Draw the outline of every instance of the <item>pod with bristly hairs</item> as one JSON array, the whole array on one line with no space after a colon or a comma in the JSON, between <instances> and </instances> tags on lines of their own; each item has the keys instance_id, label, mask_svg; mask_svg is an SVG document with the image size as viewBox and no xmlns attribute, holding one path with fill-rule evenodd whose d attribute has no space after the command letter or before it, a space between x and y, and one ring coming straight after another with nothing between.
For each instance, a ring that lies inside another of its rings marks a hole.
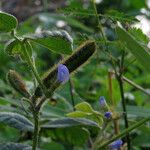
<instances>
[{"instance_id":1,"label":"pod with bristly hairs","mask_svg":"<svg viewBox=\"0 0 150 150\"><path fill-rule=\"evenodd\" d=\"M61 84L57 79L57 75L58 65L61 64L65 65L68 69L70 74L72 73L78 68L86 62L87 62L89 58L93 55L96 50L96 45L94 41L92 40L88 40L82 44L75 50L73 54L60 62L51 69L45 73L42 79L42 81L43 83L50 93L50 96L54 91L54 90L60 86ZM35 91L34 98L36 98L42 96L42 91L41 93L40 87L37 87Z\"/></svg>"},{"instance_id":2,"label":"pod with bristly hairs","mask_svg":"<svg viewBox=\"0 0 150 150\"><path fill-rule=\"evenodd\" d=\"M18 92L23 96L27 98L31 97L30 96L30 95L24 82L22 79L22 78L17 72L13 70L9 70L8 75L7 73L7 78L11 86Z\"/></svg>"}]
</instances>

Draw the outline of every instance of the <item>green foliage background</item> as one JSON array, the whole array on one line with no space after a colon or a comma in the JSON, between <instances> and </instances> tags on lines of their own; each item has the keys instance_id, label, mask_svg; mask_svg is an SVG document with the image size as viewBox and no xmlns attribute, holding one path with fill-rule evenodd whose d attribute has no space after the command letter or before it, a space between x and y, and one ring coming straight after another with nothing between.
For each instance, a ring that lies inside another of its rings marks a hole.
<instances>
[{"instance_id":1,"label":"green foliage background","mask_svg":"<svg viewBox=\"0 0 150 150\"><path fill-rule=\"evenodd\" d=\"M61 8L52 13L47 11L36 14L19 23L18 30L18 36L30 33L34 34L34 32L42 29L55 30L59 29L56 25L60 20L65 22L66 24L62 29L67 30L73 39L73 50L77 47L84 41L88 39L94 39L97 44L97 51L93 58L85 66L80 68L77 73L71 76L74 88L74 96L75 104L85 101L90 103L95 110L99 111L100 109L98 100L100 96L105 96L108 104L112 106L109 95L108 86L108 70L112 68L109 58L101 49L105 49L105 43L100 35L92 4L88 1L84 3L82 0L68 0L69 5L65 8ZM120 59L122 51L120 47L125 39L121 39L121 43L117 40L118 36L112 25L119 21L127 28L137 21L134 16L143 15L149 20L149 14L143 14L140 9L144 8L149 11L148 5L146 4L146 0L104 0L99 4L97 4L98 13L101 14L100 18L105 28L105 32L108 39L108 50L115 58ZM20 101L20 95L13 90L9 85L6 79L6 75L9 69L15 69L22 75L29 89L32 89L33 85L31 81L33 80L31 73L26 71L28 68L25 63L17 57L8 56L4 50L5 45L11 37L8 34L0 33L0 107L0 111L17 112L26 116L28 116L22 111ZM49 127L49 129L42 131L40 141L40 146L42 150L52 149L59 150L68 150L72 149L77 150L82 150L87 149L87 142L89 135L95 137L98 128L88 127L89 130L70 126L72 127L57 128ZM127 83L125 81L124 86L127 103L127 109L129 120L131 124L140 119L150 116L150 96L136 89ZM60 119L66 117L66 114L72 112L73 107L72 107L69 82L58 89L53 96L53 101L48 101L48 104L44 108L42 119L45 120L51 121L57 118ZM135 60L135 56L125 48L124 49L127 53L125 57L125 65L127 68L124 75L131 80L144 88L145 90L150 91L150 72L147 71L149 67L150 62L146 61L144 70L139 60ZM50 51L46 48L36 44L35 42L31 42L34 50L35 62L39 72L41 75L61 59L62 55ZM31 144L31 133L26 133L20 132L14 128L8 127L0 123L0 143L7 142L21 142L25 144ZM136 150L143 150L150 149L150 128L143 125L142 127L136 130L131 133L133 149ZM117 81L114 77L112 80L114 106L115 110L122 112L121 107L120 95ZM139 30L134 29L128 32L134 36L136 42L140 43L145 48L149 41L149 39ZM123 118L120 121L120 128L123 129ZM111 127L107 132L112 133ZM129 40L125 45L131 44ZM138 48L134 53L138 54ZM146 58L144 54L142 54L144 60ZM31 115L28 119L32 120ZM24 104L26 108L28 104ZM135 50L137 47L133 47Z\"/></svg>"}]
</instances>

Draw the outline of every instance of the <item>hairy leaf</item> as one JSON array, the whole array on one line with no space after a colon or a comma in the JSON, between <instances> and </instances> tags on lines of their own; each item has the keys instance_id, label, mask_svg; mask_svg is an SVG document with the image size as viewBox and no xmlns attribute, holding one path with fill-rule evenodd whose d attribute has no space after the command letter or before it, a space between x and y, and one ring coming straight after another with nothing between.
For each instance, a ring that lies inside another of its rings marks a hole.
<instances>
[{"instance_id":1,"label":"hairy leaf","mask_svg":"<svg viewBox=\"0 0 150 150\"><path fill-rule=\"evenodd\" d=\"M1 12L0 13L0 32L9 32L16 28L18 23L16 18L13 16L7 13Z\"/></svg>"},{"instance_id":2,"label":"hairy leaf","mask_svg":"<svg viewBox=\"0 0 150 150\"><path fill-rule=\"evenodd\" d=\"M48 128L46 129L51 128L63 128L77 126L86 126L99 128L98 124L95 122L88 119L80 118L62 118L64 119L59 119L52 121L51 121L48 123L42 126L44 128Z\"/></svg>"},{"instance_id":3,"label":"hairy leaf","mask_svg":"<svg viewBox=\"0 0 150 150\"><path fill-rule=\"evenodd\" d=\"M21 52L21 45L19 41L17 40L12 40L8 42L5 47L5 50L8 55L13 55L11 56L18 54L22 53Z\"/></svg>"},{"instance_id":4,"label":"hairy leaf","mask_svg":"<svg viewBox=\"0 0 150 150\"><path fill-rule=\"evenodd\" d=\"M21 115L16 113L0 112L0 123L3 123L10 126L20 130L21 131L31 131L32 133L33 129L33 126L32 121L31 123L28 119Z\"/></svg>"},{"instance_id":5,"label":"hairy leaf","mask_svg":"<svg viewBox=\"0 0 150 150\"><path fill-rule=\"evenodd\" d=\"M29 146L24 144L14 143L1 143L0 146L0 150L31 150L32 149L31 146Z\"/></svg>"},{"instance_id":6,"label":"hairy leaf","mask_svg":"<svg viewBox=\"0 0 150 150\"><path fill-rule=\"evenodd\" d=\"M94 41L90 40L85 42L80 46L78 47L72 55L65 59L60 62L59 64L62 64L65 65L69 70L70 75L73 72L86 62L87 62L92 55L93 55L96 50L96 46ZM60 86L60 82L57 81L57 73L58 65L57 65L45 73L42 80L43 80L44 85L52 92ZM35 93L34 97L35 96L37 97L42 95L42 94L39 87L37 87Z\"/></svg>"},{"instance_id":7,"label":"hairy leaf","mask_svg":"<svg viewBox=\"0 0 150 150\"><path fill-rule=\"evenodd\" d=\"M83 103L80 103L75 106L76 110L82 111L85 112L90 113L94 111L90 104L86 102L81 102Z\"/></svg>"},{"instance_id":8,"label":"hairy leaf","mask_svg":"<svg viewBox=\"0 0 150 150\"><path fill-rule=\"evenodd\" d=\"M30 40L39 44L45 47L54 52L64 54L71 54L72 52L72 47L73 41L71 37L66 31L62 30L63 31L44 31L40 33L28 36L26 38L30 39Z\"/></svg>"}]
</instances>

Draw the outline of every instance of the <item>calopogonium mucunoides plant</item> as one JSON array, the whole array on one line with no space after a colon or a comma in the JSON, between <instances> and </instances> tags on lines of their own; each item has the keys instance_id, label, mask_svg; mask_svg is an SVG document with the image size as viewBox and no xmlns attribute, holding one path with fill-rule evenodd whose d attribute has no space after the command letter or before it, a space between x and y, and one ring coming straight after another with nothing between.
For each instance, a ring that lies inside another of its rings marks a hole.
<instances>
[{"instance_id":1,"label":"calopogonium mucunoides plant","mask_svg":"<svg viewBox=\"0 0 150 150\"><path fill-rule=\"evenodd\" d=\"M22 132L27 132L31 133L32 137L32 145L21 144L17 143L9 143L1 144L0 149L21 149L19 150L31 149L33 150L40 149L39 144L40 134L41 130L57 127L70 126L84 128L84 132L88 133L86 128L95 128L99 133L97 137L91 145L91 149L95 150L98 149L109 149L113 150L118 149L124 144L121 138L136 128L144 123L150 119L146 118L135 124L131 126L119 134L115 136L109 140L103 138L103 131L106 129L110 122L118 119L122 116L118 113L114 112L108 104L103 96L100 97L99 102L99 106L103 112L95 111L89 103L85 102L81 102L74 106L74 111L66 114L66 118L64 118L48 122L49 121L42 121L41 116L44 107L47 103L46 102L52 99L52 97L56 89L60 87L70 80L71 75L80 67L88 62L91 57L96 51L96 45L94 40L88 40L82 43L80 46L73 50L73 41L70 35L65 31L42 31L39 33L23 35L24 36L17 36L17 29L18 23L17 19L13 16L4 12L0 12L0 32L8 33L11 38L9 42L5 45L5 50L8 55L15 56L19 56L23 62L27 64L29 70L32 74L36 80L37 86L31 90L28 90L26 84L20 74L14 70L10 70L7 75L7 79L9 83L22 97L21 102L23 111L29 115L28 117L21 114L16 113L0 112L0 122L20 130ZM34 62L33 51L32 44L33 42L42 46L54 52L62 54L69 55L64 58L57 64L53 67L48 70L42 77L40 77ZM23 106L24 103L29 105ZM88 141L91 141L90 137ZM79 137L80 139L80 132Z\"/></svg>"}]
</instances>

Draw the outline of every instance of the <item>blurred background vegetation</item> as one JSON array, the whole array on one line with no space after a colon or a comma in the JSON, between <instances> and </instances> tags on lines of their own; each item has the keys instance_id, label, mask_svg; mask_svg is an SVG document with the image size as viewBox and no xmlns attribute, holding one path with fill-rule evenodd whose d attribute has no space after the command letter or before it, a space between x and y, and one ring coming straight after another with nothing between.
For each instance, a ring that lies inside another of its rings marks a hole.
<instances>
[{"instance_id":1,"label":"blurred background vegetation","mask_svg":"<svg viewBox=\"0 0 150 150\"><path fill-rule=\"evenodd\" d=\"M18 35L20 35L37 32L37 33L44 29L53 30L63 29L68 31L68 32L72 37L74 41L74 50L81 43L88 39L92 39L96 40L98 46L96 54L85 67L83 67L71 78L74 90L74 99L76 104L84 100L92 104L95 109L99 109L99 104L98 102L99 96L105 96L109 104L110 100L108 88L108 70L112 69L111 64L107 56L102 51L104 45L100 43L101 38L98 32L97 21L95 16L88 14L88 13L93 11L93 7L89 0L0 0L0 10L7 12L17 17L19 21ZM134 26L142 29L145 34L150 37L150 0L96 0L96 5L99 13L102 14L100 20L104 28L105 33L110 42L108 45L108 49L114 57L120 59L121 54L121 50L118 44L113 40L116 40L116 35L114 31L114 22L103 14L113 16L118 21L122 22L125 27ZM4 47L8 40L12 38L6 34L0 33L0 111L6 110L13 111L13 106L9 106L8 102L14 99L19 99L20 97L9 85L6 79L6 74L9 69L17 70L25 79L29 89L33 86L31 82L33 79L30 72L25 71L28 69L25 63L21 61L19 57L12 57L7 55L4 51ZM129 119L130 123L135 121L133 120L148 116L150 112L150 96L147 95L136 89L127 83L124 84L125 92L125 96L127 100ZM59 118L64 117L66 113L72 111L71 100L71 96L69 87L69 83L57 90L53 97L53 101L49 102L45 109L45 116L51 120L55 118ZM125 64L128 66L124 75L150 92L150 74L145 71L137 61L132 62L135 58L129 53L127 53L125 59ZM34 54L36 65L40 74L41 75L52 66L58 62L63 57L60 55L52 52L47 49L33 43L32 43L34 50ZM64 138L63 131L62 136L53 138L52 139L41 137L43 150L52 149L59 150L70 149L71 145L75 144L77 149L84 149L84 140L77 143ZM133 132L131 136L132 136L133 149L137 150L141 149L143 150L150 149L150 128L145 127ZM11 141L21 141L23 137L29 139L31 139L30 135L25 135L28 137L25 137L15 129L6 128L4 125L0 125L0 142ZM112 92L116 110L120 111L120 96L118 84L115 78L112 78L113 93ZM48 136L53 133L42 133Z\"/></svg>"}]
</instances>

